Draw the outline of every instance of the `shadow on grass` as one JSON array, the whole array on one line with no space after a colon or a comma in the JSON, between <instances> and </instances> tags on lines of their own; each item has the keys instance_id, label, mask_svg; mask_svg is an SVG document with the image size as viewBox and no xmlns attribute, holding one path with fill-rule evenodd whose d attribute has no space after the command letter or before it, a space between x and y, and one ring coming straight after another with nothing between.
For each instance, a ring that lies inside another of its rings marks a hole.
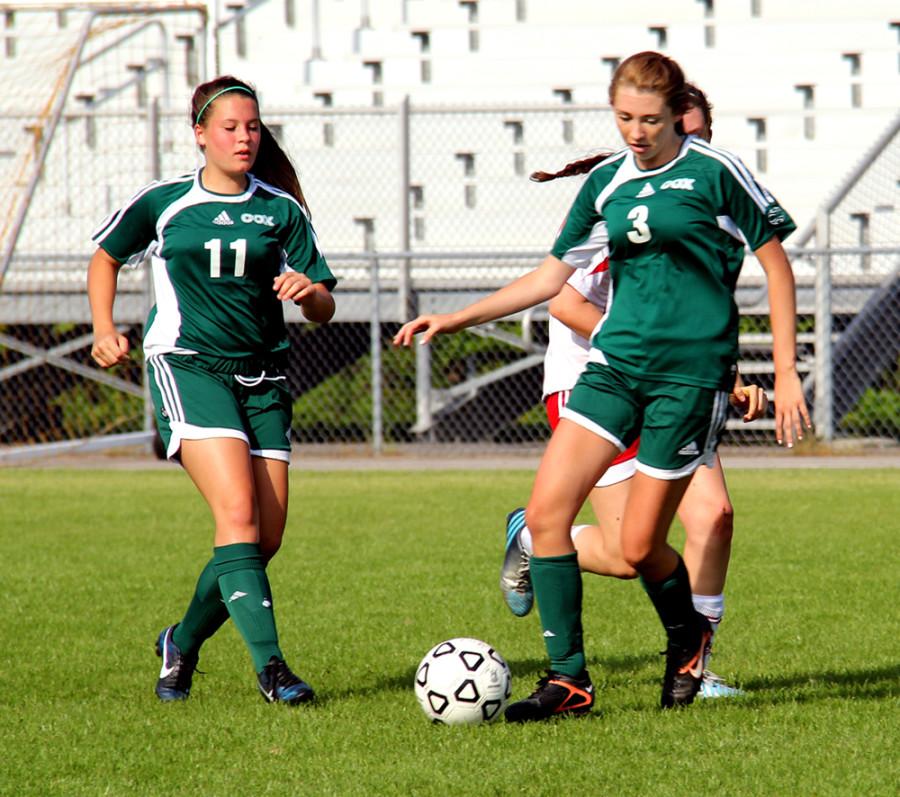
<instances>
[{"instance_id":1,"label":"shadow on grass","mask_svg":"<svg viewBox=\"0 0 900 797\"><path fill-rule=\"evenodd\" d=\"M386 692L407 690L413 687L417 666L405 668L401 673L389 674L379 677L373 682L331 692L326 695L317 695L317 702L324 703L351 698L367 697ZM633 655L591 660L588 668L595 668L599 671L612 672L636 670L653 660L654 656L642 655ZM545 674L548 666L548 660L544 658L528 658L508 662L513 679L532 680L536 681Z\"/></svg>"},{"instance_id":2,"label":"shadow on grass","mask_svg":"<svg viewBox=\"0 0 900 797\"><path fill-rule=\"evenodd\" d=\"M839 672L831 671L796 673L780 676L758 678L737 682L746 694L735 700L724 701L729 705L751 707L840 699L877 700L896 698L900 693L900 664L882 667ZM411 690L417 668L412 666L392 675L386 674L369 683L316 696L320 705L351 698L362 698L390 692ZM657 658L651 654L590 659L588 668L600 673L639 671ZM543 658L528 658L508 662L513 678L536 681L545 673L548 662ZM658 710L656 706L635 705L633 710Z\"/></svg>"},{"instance_id":3,"label":"shadow on grass","mask_svg":"<svg viewBox=\"0 0 900 797\"><path fill-rule=\"evenodd\" d=\"M900 697L900 663L883 667L838 672L834 671L795 673L783 676L758 678L745 681L739 685L748 693L745 699L757 704L774 704L812 701L817 700L850 698L858 700L876 700Z\"/></svg>"}]
</instances>

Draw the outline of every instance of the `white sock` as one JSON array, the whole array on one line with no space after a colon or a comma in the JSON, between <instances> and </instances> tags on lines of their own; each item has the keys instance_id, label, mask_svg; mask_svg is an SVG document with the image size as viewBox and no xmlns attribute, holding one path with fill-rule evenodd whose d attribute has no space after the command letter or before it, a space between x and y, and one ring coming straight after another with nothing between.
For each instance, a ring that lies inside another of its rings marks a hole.
<instances>
[{"instance_id":1,"label":"white sock","mask_svg":"<svg viewBox=\"0 0 900 797\"><path fill-rule=\"evenodd\" d=\"M532 537L529 529L526 524L520 531L520 543L522 547L529 556L533 555ZM575 539L582 530L588 527L587 525L578 525L572 527L570 534L571 538L574 544Z\"/></svg>"},{"instance_id":2,"label":"white sock","mask_svg":"<svg viewBox=\"0 0 900 797\"><path fill-rule=\"evenodd\" d=\"M531 533L527 525L522 527L520 534L520 543L522 547L529 556L533 556L532 538Z\"/></svg>"},{"instance_id":3,"label":"white sock","mask_svg":"<svg viewBox=\"0 0 900 797\"><path fill-rule=\"evenodd\" d=\"M713 637L709 640L711 645L716 632L724 616L724 594L721 593L717 595L706 595L692 594L692 600L695 610L706 617L709 621Z\"/></svg>"},{"instance_id":4,"label":"white sock","mask_svg":"<svg viewBox=\"0 0 900 797\"><path fill-rule=\"evenodd\" d=\"M586 528L588 528L588 524L584 524L582 525L577 525L572 527L570 533L570 537L573 543L574 543L578 535Z\"/></svg>"}]
</instances>

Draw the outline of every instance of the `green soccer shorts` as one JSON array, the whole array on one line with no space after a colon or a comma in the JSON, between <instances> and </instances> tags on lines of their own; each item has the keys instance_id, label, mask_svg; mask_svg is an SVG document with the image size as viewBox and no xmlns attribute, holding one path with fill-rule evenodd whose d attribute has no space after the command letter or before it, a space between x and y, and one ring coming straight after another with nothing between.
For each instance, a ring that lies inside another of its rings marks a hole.
<instances>
[{"instance_id":1,"label":"green soccer shorts","mask_svg":"<svg viewBox=\"0 0 900 797\"><path fill-rule=\"evenodd\" d=\"M251 455L271 459L289 461L291 446L290 429L292 413L291 398L286 385L286 377L279 371L260 369L255 375L249 376L229 371L229 361L188 355L159 354L148 357L148 375L158 429L169 459L178 458L182 439L192 440L228 437L244 440L249 446Z\"/></svg>"},{"instance_id":2,"label":"green soccer shorts","mask_svg":"<svg viewBox=\"0 0 900 797\"><path fill-rule=\"evenodd\" d=\"M728 409L728 393L722 390L678 384L649 381L627 375L605 364L590 362L578 381L560 417L570 420L608 440L623 450L639 436L640 440L635 469L657 479L674 480L691 474L702 464L712 466Z\"/></svg>"}]
</instances>

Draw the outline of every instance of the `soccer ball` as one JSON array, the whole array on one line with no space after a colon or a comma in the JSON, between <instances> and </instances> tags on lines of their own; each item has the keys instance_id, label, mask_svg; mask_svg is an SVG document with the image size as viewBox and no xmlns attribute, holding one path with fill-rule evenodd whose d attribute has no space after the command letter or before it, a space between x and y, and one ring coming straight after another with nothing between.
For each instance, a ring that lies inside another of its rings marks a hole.
<instances>
[{"instance_id":1,"label":"soccer ball","mask_svg":"<svg viewBox=\"0 0 900 797\"><path fill-rule=\"evenodd\" d=\"M473 724L492 721L501 713L511 695L511 675L507 664L501 655L488 643L472 638L454 638L439 643L426 654L417 668L414 687L417 698L425 714L436 723L449 724Z\"/></svg>"}]
</instances>

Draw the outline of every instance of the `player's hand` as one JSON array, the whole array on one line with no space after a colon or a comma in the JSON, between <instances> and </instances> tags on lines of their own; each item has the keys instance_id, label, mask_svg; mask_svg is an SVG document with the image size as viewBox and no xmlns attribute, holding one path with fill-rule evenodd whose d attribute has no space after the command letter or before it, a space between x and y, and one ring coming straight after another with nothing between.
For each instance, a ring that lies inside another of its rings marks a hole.
<instances>
[{"instance_id":1,"label":"player's hand","mask_svg":"<svg viewBox=\"0 0 900 797\"><path fill-rule=\"evenodd\" d=\"M95 336L91 351L92 358L102 367L107 368L128 361L129 357L129 344L127 338L113 329L111 332L103 333Z\"/></svg>"},{"instance_id":2,"label":"player's hand","mask_svg":"<svg viewBox=\"0 0 900 797\"><path fill-rule=\"evenodd\" d=\"M419 343L424 344L428 343L435 334L442 333L450 333L458 331L462 326L455 320L455 314L435 314L431 315L422 315L402 326L393 339L393 346L410 346L414 336L419 333L424 333Z\"/></svg>"},{"instance_id":3,"label":"player's hand","mask_svg":"<svg viewBox=\"0 0 900 797\"><path fill-rule=\"evenodd\" d=\"M742 420L746 423L765 416L768 406L768 398L765 392L760 386L753 384L737 386L729 396L729 401L734 408L742 414Z\"/></svg>"},{"instance_id":4,"label":"player's hand","mask_svg":"<svg viewBox=\"0 0 900 797\"><path fill-rule=\"evenodd\" d=\"M299 304L315 293L315 284L304 274L292 271L287 271L280 274L274 279L273 288L279 300L284 301L293 301Z\"/></svg>"},{"instance_id":5,"label":"player's hand","mask_svg":"<svg viewBox=\"0 0 900 797\"><path fill-rule=\"evenodd\" d=\"M808 412L799 375L794 367L782 374L776 372L775 383L775 433L778 444L792 448L795 442L802 440L804 427L808 430L812 430L812 424Z\"/></svg>"}]
</instances>

